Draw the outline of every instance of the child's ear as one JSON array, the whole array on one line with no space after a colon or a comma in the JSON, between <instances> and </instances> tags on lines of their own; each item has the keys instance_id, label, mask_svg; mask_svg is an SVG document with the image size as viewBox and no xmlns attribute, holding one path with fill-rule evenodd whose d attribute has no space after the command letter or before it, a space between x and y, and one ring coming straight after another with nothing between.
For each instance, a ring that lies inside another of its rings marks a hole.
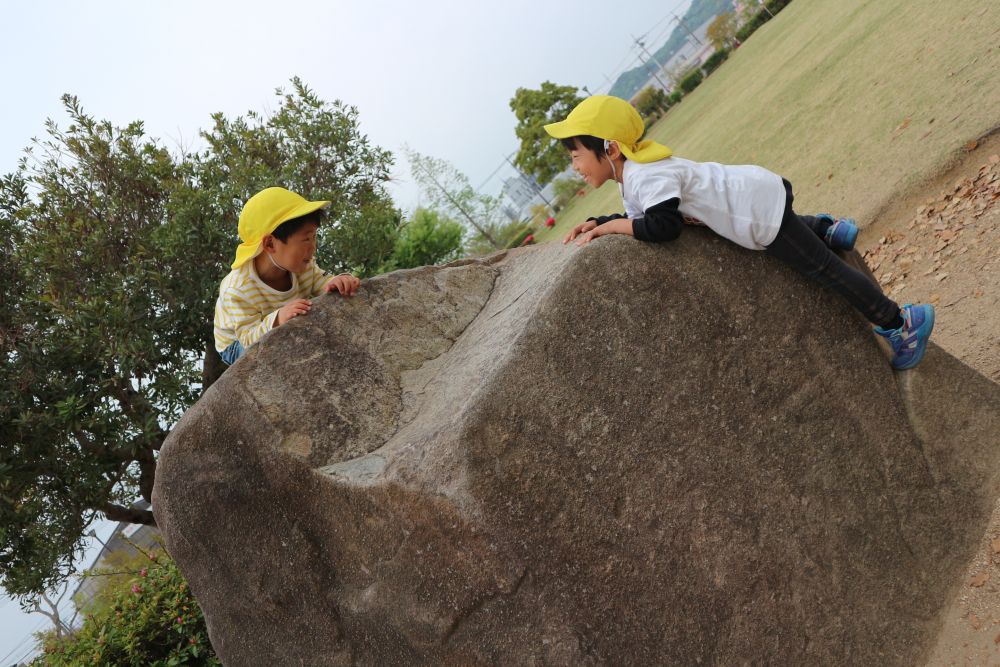
<instances>
[{"instance_id":1,"label":"child's ear","mask_svg":"<svg viewBox=\"0 0 1000 667\"><path fill-rule=\"evenodd\" d=\"M610 159L615 160L622 156L621 150L617 141L610 141L606 150L607 155Z\"/></svg>"},{"instance_id":2,"label":"child's ear","mask_svg":"<svg viewBox=\"0 0 1000 667\"><path fill-rule=\"evenodd\" d=\"M261 241L261 245L264 251L269 252L274 252L275 248L275 237L272 235L265 235Z\"/></svg>"}]
</instances>

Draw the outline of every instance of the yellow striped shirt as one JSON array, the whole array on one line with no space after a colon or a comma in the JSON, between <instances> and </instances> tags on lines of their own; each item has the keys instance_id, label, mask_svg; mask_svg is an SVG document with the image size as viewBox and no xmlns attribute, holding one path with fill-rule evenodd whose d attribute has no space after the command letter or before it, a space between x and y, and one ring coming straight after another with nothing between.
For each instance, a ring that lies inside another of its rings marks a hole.
<instances>
[{"instance_id":1,"label":"yellow striped shirt","mask_svg":"<svg viewBox=\"0 0 1000 667\"><path fill-rule=\"evenodd\" d=\"M221 283L214 316L214 335L216 348L220 353L238 339L245 349L274 327L278 309L293 300L314 297L322 293L322 286L333 277L320 270L313 261L301 274L291 273L292 287L287 291L279 291L267 285L258 275L251 259L229 273Z\"/></svg>"}]
</instances>

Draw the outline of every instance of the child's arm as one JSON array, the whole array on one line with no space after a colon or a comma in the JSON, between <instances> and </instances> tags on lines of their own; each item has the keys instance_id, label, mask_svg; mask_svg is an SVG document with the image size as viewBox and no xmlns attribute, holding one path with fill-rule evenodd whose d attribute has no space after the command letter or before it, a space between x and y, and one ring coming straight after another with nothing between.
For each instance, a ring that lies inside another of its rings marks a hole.
<instances>
[{"instance_id":1,"label":"child's arm","mask_svg":"<svg viewBox=\"0 0 1000 667\"><path fill-rule=\"evenodd\" d=\"M630 235L640 240L656 242L664 242L676 239L679 235L683 224L683 217L679 211L679 198L675 197L648 208L641 217L630 218L617 218L595 227L583 233L577 241L578 246L584 245L598 236L616 233Z\"/></svg>"}]
</instances>

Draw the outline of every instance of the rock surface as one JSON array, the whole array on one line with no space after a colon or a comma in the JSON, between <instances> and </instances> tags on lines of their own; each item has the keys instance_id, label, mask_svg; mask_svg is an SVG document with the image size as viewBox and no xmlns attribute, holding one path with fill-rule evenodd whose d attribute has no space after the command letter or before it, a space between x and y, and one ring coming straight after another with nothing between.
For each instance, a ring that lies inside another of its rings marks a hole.
<instances>
[{"instance_id":1,"label":"rock surface","mask_svg":"<svg viewBox=\"0 0 1000 667\"><path fill-rule=\"evenodd\" d=\"M913 664L925 660L996 499L1000 388L934 346L916 370L894 374L866 325L846 305L763 254L745 251L702 230L687 231L677 242L657 247L622 238L603 238L580 250L549 244L474 262L399 272L367 281L354 299L320 298L309 315L273 331L217 381L174 429L161 454L153 498L159 526L205 612L213 644L225 664Z\"/></svg>"}]
</instances>

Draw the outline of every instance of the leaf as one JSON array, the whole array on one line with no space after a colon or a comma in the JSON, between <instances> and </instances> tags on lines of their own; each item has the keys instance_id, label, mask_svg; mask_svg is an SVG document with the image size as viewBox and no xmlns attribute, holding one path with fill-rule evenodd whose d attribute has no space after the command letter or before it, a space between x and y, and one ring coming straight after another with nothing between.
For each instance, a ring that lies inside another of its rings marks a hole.
<instances>
[{"instance_id":1,"label":"leaf","mask_svg":"<svg viewBox=\"0 0 1000 667\"><path fill-rule=\"evenodd\" d=\"M969 582L969 587L981 587L989 580L990 576L989 572L982 572L972 577Z\"/></svg>"}]
</instances>

